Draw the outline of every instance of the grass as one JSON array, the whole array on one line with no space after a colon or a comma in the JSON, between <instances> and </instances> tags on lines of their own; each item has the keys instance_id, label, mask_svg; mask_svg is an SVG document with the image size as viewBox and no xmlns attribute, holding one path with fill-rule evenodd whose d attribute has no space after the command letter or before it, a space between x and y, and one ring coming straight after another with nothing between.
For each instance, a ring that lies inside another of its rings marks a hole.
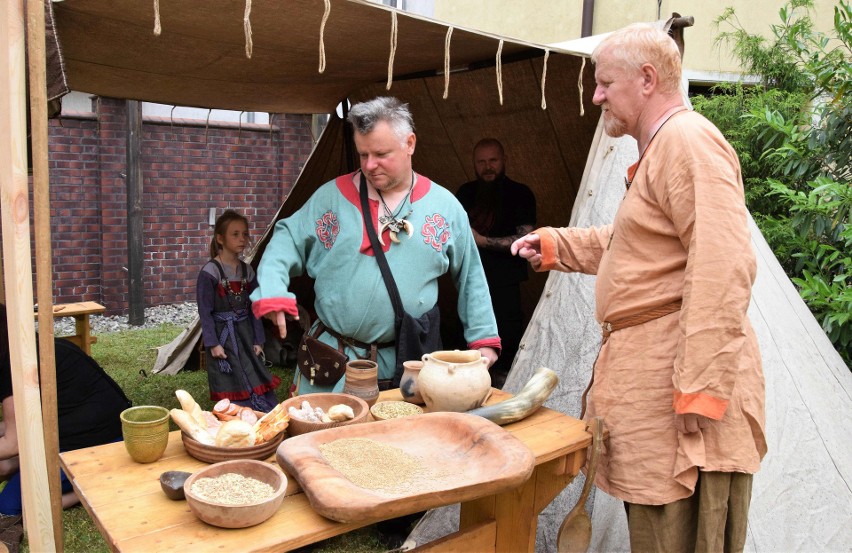
<instances>
[{"instance_id":1,"label":"grass","mask_svg":"<svg viewBox=\"0 0 852 553\"><path fill-rule=\"evenodd\" d=\"M156 348L173 340L184 328L169 324L164 324L154 329L129 330L117 333L98 334L98 342L92 346L92 355L107 372L122 388L135 405L160 405L169 409L180 406L174 394L175 389L186 389L206 411L211 409L206 372L184 370L175 375L154 375L149 372L156 358ZM64 548L67 553L97 553L110 551L105 541L84 508L77 506L63 512ZM371 553L385 550L379 534L372 525L322 542L312 551L316 553ZM282 378L282 384L277 391L279 401L283 400L293 376L293 368L273 367L272 372ZM26 538L22 542L21 552L30 553ZM177 428L172 422L172 430Z\"/></svg>"}]
</instances>

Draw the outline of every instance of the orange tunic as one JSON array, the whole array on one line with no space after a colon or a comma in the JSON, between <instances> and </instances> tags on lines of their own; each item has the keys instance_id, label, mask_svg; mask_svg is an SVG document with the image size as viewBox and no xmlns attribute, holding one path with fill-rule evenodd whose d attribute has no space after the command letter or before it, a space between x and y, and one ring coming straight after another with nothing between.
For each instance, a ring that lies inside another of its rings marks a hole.
<instances>
[{"instance_id":1,"label":"orange tunic","mask_svg":"<svg viewBox=\"0 0 852 553\"><path fill-rule=\"evenodd\" d=\"M607 493L629 502L641 504L666 504L693 494L698 470L755 473L766 450L764 430L764 380L756 337L746 315L756 271L737 155L716 128L698 113L684 112L675 115L659 130L634 174L633 182L619 208L612 225L600 228L543 228L536 231L541 237L542 263L534 268L596 274L596 316L599 321L614 321L683 299L682 310L646 323L614 332L602 347L595 367L586 416L603 416L611 435L597 473L596 484ZM674 413L697 413L713 419L708 427L694 434L679 435L674 425Z\"/></svg>"}]
</instances>

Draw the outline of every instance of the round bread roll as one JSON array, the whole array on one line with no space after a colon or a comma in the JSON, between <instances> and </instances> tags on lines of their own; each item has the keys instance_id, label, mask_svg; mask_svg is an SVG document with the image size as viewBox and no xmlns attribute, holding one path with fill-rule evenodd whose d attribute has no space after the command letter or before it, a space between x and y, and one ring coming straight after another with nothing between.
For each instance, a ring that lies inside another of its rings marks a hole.
<instances>
[{"instance_id":1,"label":"round bread roll","mask_svg":"<svg viewBox=\"0 0 852 553\"><path fill-rule=\"evenodd\" d=\"M217 432L215 439L215 445L219 447L247 447L255 445L256 437L254 430L253 425L238 419L224 422Z\"/></svg>"}]
</instances>

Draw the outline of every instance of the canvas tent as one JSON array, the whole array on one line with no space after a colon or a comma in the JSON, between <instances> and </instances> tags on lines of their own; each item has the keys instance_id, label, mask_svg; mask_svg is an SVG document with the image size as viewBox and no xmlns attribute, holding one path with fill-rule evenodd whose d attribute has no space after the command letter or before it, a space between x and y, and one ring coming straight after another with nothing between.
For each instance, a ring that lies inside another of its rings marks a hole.
<instances>
[{"instance_id":1,"label":"canvas tent","mask_svg":"<svg viewBox=\"0 0 852 553\"><path fill-rule=\"evenodd\" d=\"M636 157L635 149L609 141L596 130L599 110L590 104L594 75L582 56L554 47L546 58L544 47L459 29L356 0L272 0L153 3L67 0L54 5L57 31L65 57L67 84L73 89L107 96L212 108L299 113L330 113L342 99L360 100L385 92L411 103L419 136L414 169L452 188L472 177L470 154L474 142L485 135L501 138L511 156L510 174L532 186L538 198L541 223L559 225L572 221L580 225L610 220L621 193L610 183L621 181L624 166ZM849 532L852 466L849 443L852 378L756 232L760 269L751 312L763 349L767 379L770 453L756 481L749 544L751 550L847 550L852 542ZM598 343L592 315L591 278L557 274L532 280L526 294L535 302L538 290L545 288L506 388L516 391L537 365L549 366L558 372L562 383L547 405L576 416L578 391L588 379L587 370ZM347 169L341 123L333 118L278 217L294 210L317 185ZM618 502L598 494L594 505L595 543L599 551L624 549ZM540 517L538 549L548 551L577 482ZM31 536L46 517L30 516L27 523ZM450 68L448 96L444 97L446 61ZM390 59L393 81L389 92L386 87ZM158 5L161 34L154 33Z\"/></svg>"}]
</instances>

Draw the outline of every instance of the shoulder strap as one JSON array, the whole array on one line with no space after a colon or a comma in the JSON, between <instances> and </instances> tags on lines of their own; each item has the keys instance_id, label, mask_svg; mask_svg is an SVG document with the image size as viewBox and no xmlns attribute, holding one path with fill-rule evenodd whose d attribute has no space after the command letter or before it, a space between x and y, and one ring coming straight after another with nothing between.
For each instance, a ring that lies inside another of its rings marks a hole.
<instances>
[{"instance_id":1,"label":"shoulder strap","mask_svg":"<svg viewBox=\"0 0 852 553\"><path fill-rule=\"evenodd\" d=\"M217 268L219 272L220 276L220 280L222 279L226 279L226 274L225 276L224 270L221 264L215 259L211 259L211 261Z\"/></svg>"},{"instance_id":2,"label":"shoulder strap","mask_svg":"<svg viewBox=\"0 0 852 553\"><path fill-rule=\"evenodd\" d=\"M397 321L401 320L404 312L400 295L394 279L379 241L374 227L371 220L367 191L367 185L366 178L361 172L360 193L360 197L363 217L369 239L376 259L378 263L394 309L395 315Z\"/></svg>"}]
</instances>

